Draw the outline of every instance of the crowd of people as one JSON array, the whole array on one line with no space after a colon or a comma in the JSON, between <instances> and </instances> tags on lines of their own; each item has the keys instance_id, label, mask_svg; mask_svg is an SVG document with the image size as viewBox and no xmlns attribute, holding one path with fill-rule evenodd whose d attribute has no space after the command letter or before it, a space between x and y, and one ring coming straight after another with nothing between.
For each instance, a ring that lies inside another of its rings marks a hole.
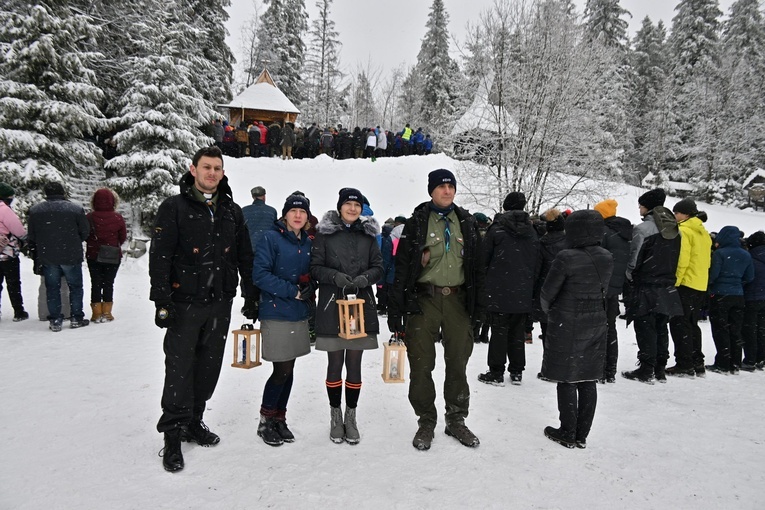
<instances>
[{"instance_id":1,"label":"crowd of people","mask_svg":"<svg viewBox=\"0 0 765 510\"><path fill-rule=\"evenodd\" d=\"M298 359L314 350L327 352L326 387L329 410L329 440L356 445L362 439L356 416L362 390L362 352L379 347L380 319L384 316L392 339L405 342L410 368L409 400L419 423L411 444L419 450L431 449L438 417L433 377L438 343L442 344L445 368L445 434L472 448L481 443L466 424L471 396L466 368L475 343L488 340L487 371L477 375L480 382L503 387L507 371L512 385L521 385L534 321L541 323L543 358L539 379L556 383L560 425L543 430L548 438L568 448L585 448L597 405L597 384L615 383L618 354L617 317L633 323L638 346L638 369L622 372L623 378L651 384L673 377L704 377L708 371L725 374L765 369L765 231L745 235L733 225L711 234L703 227L707 215L688 197L667 208L663 189L652 189L638 198L642 222L635 226L617 215L617 200L607 199L584 211L550 209L535 218L528 214L525 194L511 191L504 200L503 211L492 219L455 205L457 182L453 172L441 168L428 174L428 199L415 207L411 216L390 218L381 227L361 189L341 187L335 208L316 218L304 192L294 191L286 198L280 212L266 203L266 190L258 185L250 191L254 202L242 208L234 202L223 167L223 152L216 146L198 150L180 184L180 192L161 203L153 230L149 266L156 325L164 329L165 379L158 431L164 434L163 465L168 472L183 470L182 441L211 447L221 441L203 422L207 401L212 397L220 372L236 289L244 296L243 316L260 323L263 359L273 364L263 391L257 433L268 446L279 446L296 440L285 419ZM31 208L27 233L9 206L14 190L0 182L0 234L5 241L0 263L14 309L14 320L26 319L18 284L18 252L28 248L45 282L50 330L60 331L64 316L61 303L62 279L69 287L71 328L112 320L113 285L125 236L124 221L116 212L116 195L106 188L94 193L91 214L67 200L61 183L45 184L45 201ZM357 317L361 334L350 340L342 338L337 300L351 296L364 299L364 314ZM82 312L82 241L93 284L90 322ZM698 321L709 316L716 353L713 363L705 364ZM675 365L668 368L670 332L675 348Z\"/></svg>"},{"instance_id":2,"label":"crowd of people","mask_svg":"<svg viewBox=\"0 0 765 510\"><path fill-rule=\"evenodd\" d=\"M224 155L237 158L248 157L282 157L282 159L293 159L314 158L323 153L335 159L369 159L373 161L379 157L395 157L411 155L427 155L433 151L433 141L430 134L424 132L422 128L412 129L408 123L398 132L387 130L380 127L356 127L351 131L341 125L335 127L327 126L323 128L314 123L307 127L297 126L291 122L241 121L238 126L233 126L226 120L215 119L212 124L211 133L216 145L220 148Z\"/></svg>"}]
</instances>

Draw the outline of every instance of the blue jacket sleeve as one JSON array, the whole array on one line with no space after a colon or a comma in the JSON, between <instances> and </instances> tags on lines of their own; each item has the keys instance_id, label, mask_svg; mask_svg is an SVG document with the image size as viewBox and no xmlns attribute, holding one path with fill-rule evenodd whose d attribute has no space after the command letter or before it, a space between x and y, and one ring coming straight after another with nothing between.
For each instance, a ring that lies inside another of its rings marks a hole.
<instances>
[{"instance_id":1,"label":"blue jacket sleeve","mask_svg":"<svg viewBox=\"0 0 765 510\"><path fill-rule=\"evenodd\" d=\"M285 298L295 298L298 293L298 287L294 284L274 274L278 261L278 248L271 235L265 235L261 240L255 253L253 265L253 282L258 288L275 296Z\"/></svg>"}]
</instances>

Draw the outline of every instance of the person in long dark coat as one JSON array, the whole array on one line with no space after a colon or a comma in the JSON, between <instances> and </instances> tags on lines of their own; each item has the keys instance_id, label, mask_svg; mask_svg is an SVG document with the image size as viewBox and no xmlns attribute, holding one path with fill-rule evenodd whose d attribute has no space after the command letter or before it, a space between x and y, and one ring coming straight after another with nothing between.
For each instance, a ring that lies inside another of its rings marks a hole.
<instances>
[{"instance_id":1,"label":"person in long dark coat","mask_svg":"<svg viewBox=\"0 0 765 510\"><path fill-rule=\"evenodd\" d=\"M356 421L356 410L361 388L361 358L364 350L378 348L377 337L379 326L373 288L383 275L383 263L376 236L381 231L374 217L361 217L364 197L359 190L352 188L342 188L339 193L337 209L326 213L319 224L312 247L310 268L311 276L319 283L319 299L316 315L316 350L327 351L328 357L326 385L331 411L330 439L336 443L358 444L360 437ZM343 299L349 294L354 294L364 301L364 325L367 336L350 340L339 338L339 319L337 299ZM344 417L341 409L343 381L342 377L343 365L346 369L345 390L346 408Z\"/></svg>"},{"instance_id":2,"label":"person in long dark coat","mask_svg":"<svg viewBox=\"0 0 765 510\"><path fill-rule=\"evenodd\" d=\"M527 315L532 311L534 285L541 263L538 238L528 213L523 210L526 203L525 195L520 192L511 192L503 202L505 212L497 216L489 229L484 241L486 276L487 311L490 315L490 321L492 329L487 358L489 371L478 376L478 380L487 384L504 386L504 374L506 361L511 383L520 386L525 365L525 341L524 329Z\"/></svg>"},{"instance_id":3,"label":"person in long dark coat","mask_svg":"<svg viewBox=\"0 0 765 510\"><path fill-rule=\"evenodd\" d=\"M557 382L557 397L561 424L559 428L546 427L544 433L550 439L568 448L584 448L593 421L597 400L596 381L602 378L607 334L606 311L606 295L613 268L613 258L610 252L600 246L605 230L603 219L598 211L583 210L572 213L566 220L565 227L568 248L558 253L541 290L541 305L549 319L542 365L542 376L549 381Z\"/></svg>"},{"instance_id":4,"label":"person in long dark coat","mask_svg":"<svg viewBox=\"0 0 765 510\"><path fill-rule=\"evenodd\" d=\"M566 247L566 239L564 231L564 224L566 217L566 213L554 208L546 211L542 214L542 218L545 220L546 232L540 239L541 268L538 274L534 298L534 307L532 315L535 322L540 322L543 343L547 328L547 316L542 310L539 298L539 293L552 264L558 252Z\"/></svg>"}]
</instances>

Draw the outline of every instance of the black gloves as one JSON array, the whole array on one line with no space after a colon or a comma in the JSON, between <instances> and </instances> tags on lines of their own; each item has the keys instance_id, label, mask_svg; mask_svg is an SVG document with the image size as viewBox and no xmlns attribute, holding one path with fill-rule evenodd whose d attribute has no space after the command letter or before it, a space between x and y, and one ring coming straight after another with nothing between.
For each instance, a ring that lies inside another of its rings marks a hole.
<instances>
[{"instance_id":1,"label":"black gloves","mask_svg":"<svg viewBox=\"0 0 765 510\"><path fill-rule=\"evenodd\" d=\"M175 307L173 303L162 304L156 303L155 324L160 328L172 328L175 324L176 314Z\"/></svg>"},{"instance_id":2,"label":"black gloves","mask_svg":"<svg viewBox=\"0 0 765 510\"><path fill-rule=\"evenodd\" d=\"M341 272L335 274L333 280L335 285L340 288L351 288L355 286L350 276Z\"/></svg>"},{"instance_id":3,"label":"black gloves","mask_svg":"<svg viewBox=\"0 0 765 510\"><path fill-rule=\"evenodd\" d=\"M388 327L391 333L396 334L401 334L405 333L405 328L403 318L402 316L393 315L389 314L387 319Z\"/></svg>"},{"instance_id":4,"label":"black gloves","mask_svg":"<svg viewBox=\"0 0 765 510\"><path fill-rule=\"evenodd\" d=\"M369 286L369 281L367 277L363 275L360 275L352 279L353 286L360 290Z\"/></svg>"},{"instance_id":5,"label":"black gloves","mask_svg":"<svg viewBox=\"0 0 765 510\"><path fill-rule=\"evenodd\" d=\"M258 320L259 312L259 299L251 297L246 297L241 312L246 318L254 322Z\"/></svg>"},{"instance_id":6,"label":"black gloves","mask_svg":"<svg viewBox=\"0 0 765 510\"><path fill-rule=\"evenodd\" d=\"M316 284L313 280L308 281L299 283L298 287L300 295L299 300L309 301L315 298Z\"/></svg>"}]
</instances>

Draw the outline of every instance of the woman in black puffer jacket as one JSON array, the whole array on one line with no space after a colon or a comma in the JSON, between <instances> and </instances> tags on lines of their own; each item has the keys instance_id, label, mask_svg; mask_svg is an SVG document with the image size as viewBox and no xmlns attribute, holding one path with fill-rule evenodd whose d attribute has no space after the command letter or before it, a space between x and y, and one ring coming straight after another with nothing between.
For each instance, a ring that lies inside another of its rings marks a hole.
<instances>
[{"instance_id":1,"label":"woman in black puffer jacket","mask_svg":"<svg viewBox=\"0 0 765 510\"><path fill-rule=\"evenodd\" d=\"M373 287L382 278L383 272L382 256L375 236L380 232L379 224L371 217L360 217L364 198L357 189L343 187L340 191L336 211L328 211L319 223L312 247L311 266L311 277L319 283L319 300L316 313L316 350L328 351L328 363L326 385L331 408L331 426L330 437L333 442L356 444L360 439L356 422L356 409L361 387L361 360L364 349L377 349L377 336L379 329ZM351 340L339 338L339 315L336 300L345 298L349 294L354 294L360 299L364 299L364 325L367 336ZM344 419L340 408L342 397L342 374L343 364L346 368L345 392L346 396L346 410Z\"/></svg>"},{"instance_id":2,"label":"woman in black puffer jacket","mask_svg":"<svg viewBox=\"0 0 765 510\"><path fill-rule=\"evenodd\" d=\"M557 383L558 406L561 423L560 428L547 427L544 432L547 437L569 448L577 447L584 448L593 421L597 398L596 381L603 376L607 331L606 308L606 295L613 268L612 254L600 246L605 230L603 218L597 211L583 210L572 213L564 222L568 248L560 251L553 262L541 291L541 307L549 317L541 373L544 378Z\"/></svg>"}]
</instances>

